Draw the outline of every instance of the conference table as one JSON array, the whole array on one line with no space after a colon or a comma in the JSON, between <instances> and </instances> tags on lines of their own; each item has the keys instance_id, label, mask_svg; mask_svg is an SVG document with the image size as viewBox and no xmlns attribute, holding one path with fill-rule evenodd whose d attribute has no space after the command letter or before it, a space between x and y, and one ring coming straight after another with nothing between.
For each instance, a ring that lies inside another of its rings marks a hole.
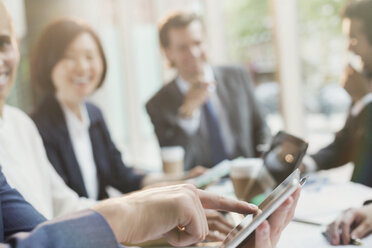
<instances>
[{"instance_id":1,"label":"conference table","mask_svg":"<svg viewBox=\"0 0 372 248\"><path fill-rule=\"evenodd\" d=\"M327 224L331 222L344 210L348 208L362 206L363 202L372 198L372 188L350 182L349 180L353 167L349 165L341 168L318 172L308 175L308 179L302 190L301 195L296 210L294 219L289 224L282 233L277 248L323 248L338 247L330 245L322 233L325 229ZM209 186L206 190L228 197L235 198L232 182L226 178ZM362 240L361 248L372 247L372 234ZM196 247L219 247L215 244L204 244ZM337 246L339 247L345 248L356 247L349 245ZM166 246L157 246L161 248Z\"/></svg>"},{"instance_id":2,"label":"conference table","mask_svg":"<svg viewBox=\"0 0 372 248\"><path fill-rule=\"evenodd\" d=\"M343 168L345 169L333 170L326 172L315 173L308 176L308 181L303 188L296 210L294 220L290 222L286 229L283 232L277 248L301 248L336 247L330 245L326 239L322 234L327 224L331 222L344 210L351 207L360 207L365 200L372 199L372 188L371 188L345 180L345 170L350 171L350 168ZM230 197L235 197L232 184L230 180L226 180L211 186L206 190ZM362 245L357 247L372 247L372 235L362 239ZM347 248L356 246L339 246Z\"/></svg>"}]
</instances>

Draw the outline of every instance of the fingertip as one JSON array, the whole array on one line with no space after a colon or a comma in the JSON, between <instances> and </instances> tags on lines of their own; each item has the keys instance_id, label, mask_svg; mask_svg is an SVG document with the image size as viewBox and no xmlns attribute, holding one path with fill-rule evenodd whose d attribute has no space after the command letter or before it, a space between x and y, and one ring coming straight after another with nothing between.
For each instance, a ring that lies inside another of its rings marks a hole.
<instances>
[{"instance_id":1,"label":"fingertip","mask_svg":"<svg viewBox=\"0 0 372 248\"><path fill-rule=\"evenodd\" d=\"M359 233L353 233L352 231L351 235L351 239L360 239L361 237L357 234Z\"/></svg>"},{"instance_id":2,"label":"fingertip","mask_svg":"<svg viewBox=\"0 0 372 248\"><path fill-rule=\"evenodd\" d=\"M241 206L245 209L246 209L246 214L256 214L260 211L258 207L254 204L248 203L249 202L240 201Z\"/></svg>"},{"instance_id":3,"label":"fingertip","mask_svg":"<svg viewBox=\"0 0 372 248\"><path fill-rule=\"evenodd\" d=\"M286 199L282 205L282 208L285 209L289 209L292 205L294 201L293 197L288 197L290 198Z\"/></svg>"},{"instance_id":4,"label":"fingertip","mask_svg":"<svg viewBox=\"0 0 372 248\"><path fill-rule=\"evenodd\" d=\"M259 211L259 210L258 206L253 204L247 203L248 207L253 210L257 212Z\"/></svg>"},{"instance_id":5,"label":"fingertip","mask_svg":"<svg viewBox=\"0 0 372 248\"><path fill-rule=\"evenodd\" d=\"M294 193L293 195L295 199L296 198L299 197L301 193L302 188L301 184Z\"/></svg>"},{"instance_id":6,"label":"fingertip","mask_svg":"<svg viewBox=\"0 0 372 248\"><path fill-rule=\"evenodd\" d=\"M352 236L350 237L354 239L358 239L362 238L363 234L360 233L359 230L355 230L353 231L352 231L350 235Z\"/></svg>"},{"instance_id":7,"label":"fingertip","mask_svg":"<svg viewBox=\"0 0 372 248\"><path fill-rule=\"evenodd\" d=\"M339 243L339 238L337 234L333 234L331 237L331 244L334 245L338 245Z\"/></svg>"},{"instance_id":8,"label":"fingertip","mask_svg":"<svg viewBox=\"0 0 372 248\"><path fill-rule=\"evenodd\" d=\"M257 235L259 235L261 239L265 239L269 237L270 235L270 228L269 224L267 220L266 220L264 221L263 221L257 229L258 231Z\"/></svg>"}]
</instances>

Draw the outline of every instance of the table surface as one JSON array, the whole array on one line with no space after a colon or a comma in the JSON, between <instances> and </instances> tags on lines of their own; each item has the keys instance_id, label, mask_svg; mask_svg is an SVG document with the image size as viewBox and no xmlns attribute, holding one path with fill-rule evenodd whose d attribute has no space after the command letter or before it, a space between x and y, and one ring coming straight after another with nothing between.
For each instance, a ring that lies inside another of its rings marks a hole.
<instances>
[{"instance_id":1,"label":"table surface","mask_svg":"<svg viewBox=\"0 0 372 248\"><path fill-rule=\"evenodd\" d=\"M277 247L280 248L325 248L336 247L330 245L323 236L321 232L325 230L325 226L337 217L341 211L351 207L360 207L365 200L372 199L372 189L359 184L356 184L349 181L353 167L348 165L341 168L319 172L309 176L308 180L303 189L296 209L295 218L321 224L321 226L300 223L294 221L290 222L282 234ZM206 190L229 197L235 198L232 183L228 180L224 180L223 182L210 186ZM365 248L372 247L372 235L362 239L362 245L357 247ZM357 246L338 246L344 248L355 247Z\"/></svg>"},{"instance_id":2,"label":"table surface","mask_svg":"<svg viewBox=\"0 0 372 248\"><path fill-rule=\"evenodd\" d=\"M324 172L317 173L309 176L308 180L303 189L296 209L295 218L321 224L321 226L300 223L292 221L283 232L277 248L297 248L302 247L306 248L323 247L336 247L330 245L321 233L325 230L325 226L332 221L344 210L351 207L360 207L365 200L372 199L372 188L366 187L362 185L353 183L348 181L353 168L349 166ZM233 188L231 181L225 181L225 182L211 186L207 190L229 197L234 197ZM362 240L363 245L357 247L372 247L372 234ZM346 248L356 246L341 246Z\"/></svg>"}]
</instances>

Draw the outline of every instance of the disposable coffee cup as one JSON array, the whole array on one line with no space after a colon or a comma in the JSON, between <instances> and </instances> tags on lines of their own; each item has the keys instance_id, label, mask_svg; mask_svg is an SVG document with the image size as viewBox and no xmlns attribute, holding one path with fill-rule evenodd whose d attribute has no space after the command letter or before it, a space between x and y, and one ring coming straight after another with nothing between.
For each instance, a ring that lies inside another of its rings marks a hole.
<instances>
[{"instance_id":1,"label":"disposable coffee cup","mask_svg":"<svg viewBox=\"0 0 372 248\"><path fill-rule=\"evenodd\" d=\"M258 177L261 168L263 163L262 159L256 158L248 158L244 159L239 159L232 161L230 169L230 178L233 184L235 194L238 199L243 200L248 200L247 198L250 192L252 192L254 185L257 185Z\"/></svg>"},{"instance_id":2,"label":"disposable coffee cup","mask_svg":"<svg viewBox=\"0 0 372 248\"><path fill-rule=\"evenodd\" d=\"M172 147L162 147L161 150L161 155L163 166L163 172L166 174L182 174L184 170L184 156L185 152L182 146L174 146Z\"/></svg>"}]
</instances>

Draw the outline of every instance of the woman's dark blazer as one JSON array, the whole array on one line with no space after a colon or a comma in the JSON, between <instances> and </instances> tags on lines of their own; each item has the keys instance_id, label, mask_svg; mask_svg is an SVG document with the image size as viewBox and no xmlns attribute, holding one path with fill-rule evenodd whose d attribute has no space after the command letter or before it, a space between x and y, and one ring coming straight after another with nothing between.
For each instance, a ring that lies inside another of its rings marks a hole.
<instances>
[{"instance_id":1,"label":"woman's dark blazer","mask_svg":"<svg viewBox=\"0 0 372 248\"><path fill-rule=\"evenodd\" d=\"M35 123L41 135L49 160L59 174L70 188L77 192L79 196L88 197L79 165L72 144L63 111L58 101L53 97L47 97L31 116ZM143 175L135 173L132 168L126 167L122 160L121 154L114 144L111 138L100 109L92 103L85 103L90 120L90 125L89 132L98 176L99 186L98 200L107 198L106 186L111 186L117 189L123 193L127 193L136 190L140 189Z\"/></svg>"}]
</instances>

